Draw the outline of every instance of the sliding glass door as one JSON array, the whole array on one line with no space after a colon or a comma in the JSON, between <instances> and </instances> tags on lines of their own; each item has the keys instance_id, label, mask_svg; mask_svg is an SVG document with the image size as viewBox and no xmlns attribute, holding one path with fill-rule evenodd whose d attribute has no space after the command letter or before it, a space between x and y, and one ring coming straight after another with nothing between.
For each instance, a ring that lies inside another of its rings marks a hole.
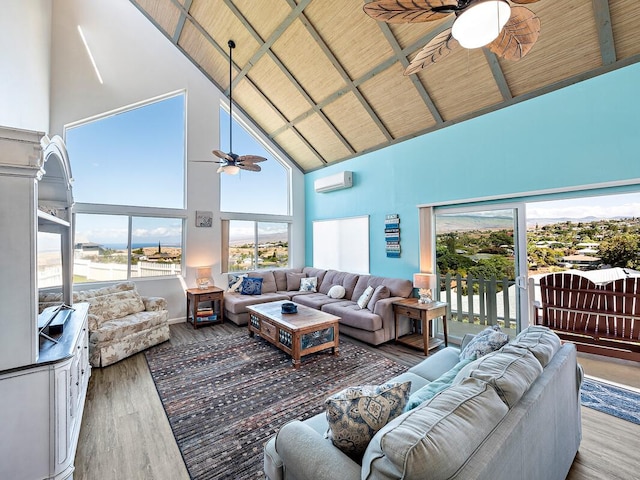
<instances>
[{"instance_id":1,"label":"sliding glass door","mask_svg":"<svg viewBox=\"0 0 640 480\"><path fill-rule=\"evenodd\" d=\"M513 338L528 321L528 307L526 273L526 228L524 204L510 204L493 207L433 208L435 233L435 263L439 281L437 292L439 299L449 304L448 331L450 338L461 338L466 333L476 333L491 325L498 325Z\"/></svg>"}]
</instances>

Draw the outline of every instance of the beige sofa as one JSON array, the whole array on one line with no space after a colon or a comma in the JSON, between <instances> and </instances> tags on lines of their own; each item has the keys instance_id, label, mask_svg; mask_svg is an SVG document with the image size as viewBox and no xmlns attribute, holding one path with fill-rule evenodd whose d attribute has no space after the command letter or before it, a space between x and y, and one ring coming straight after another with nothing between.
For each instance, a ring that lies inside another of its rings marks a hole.
<instances>
[{"instance_id":1,"label":"beige sofa","mask_svg":"<svg viewBox=\"0 0 640 480\"><path fill-rule=\"evenodd\" d=\"M395 325L392 302L410 296L413 291L413 286L410 280L356 274L331 270L325 270L305 267L300 269L286 269L249 272L248 276L262 278L262 293L258 295L243 295L239 292L227 291L224 298L225 317L238 325L246 325L248 321L247 306L279 300L287 300L330 313L340 317L340 332L373 345L378 345L395 338ZM363 309L358 306L357 301L368 286L374 288L384 286L388 296L369 302ZM299 291L300 278L317 277L316 292ZM331 298L328 294L332 286L339 286L345 289L345 296L341 298ZM235 283L237 276L233 275L230 280L231 284ZM408 329L408 322L402 326Z\"/></svg>"},{"instance_id":2,"label":"beige sofa","mask_svg":"<svg viewBox=\"0 0 640 480\"><path fill-rule=\"evenodd\" d=\"M328 425L326 414L322 413L304 421L294 420L284 425L264 447L264 468L269 480L361 480L385 479L534 480L565 480L581 441L580 390L582 372L576 360L576 350L573 344L561 344L559 338L546 327L534 326L524 331L509 344L462 367L451 381L451 386L387 423L370 440L361 461L356 462L333 444L326 436ZM459 361L459 349L448 347L430 356L407 372L390 380L400 382L411 381L412 394L455 367Z\"/></svg>"},{"instance_id":3,"label":"beige sofa","mask_svg":"<svg viewBox=\"0 0 640 480\"><path fill-rule=\"evenodd\" d=\"M90 362L93 367L105 367L159 343L169 340L168 312L166 299L158 297L144 297L138 294L134 282L124 282L112 286L89 290L73 292L73 303L85 302L89 303L88 325L89 329L89 348ZM60 293L42 293L39 298L40 310L52 305L57 305L63 300Z\"/></svg>"}]
</instances>

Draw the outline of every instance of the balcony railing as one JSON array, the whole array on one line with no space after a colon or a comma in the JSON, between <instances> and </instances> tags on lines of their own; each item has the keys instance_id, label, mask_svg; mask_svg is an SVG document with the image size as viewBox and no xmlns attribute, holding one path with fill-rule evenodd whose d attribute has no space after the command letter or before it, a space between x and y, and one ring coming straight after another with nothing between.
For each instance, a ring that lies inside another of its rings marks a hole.
<instances>
[{"instance_id":1,"label":"balcony railing","mask_svg":"<svg viewBox=\"0 0 640 480\"><path fill-rule=\"evenodd\" d=\"M515 336L517 329L517 314L516 287L515 282L506 278L498 279L494 277L489 278L455 275L448 273L443 276L437 274L437 284L436 299L447 302L448 306L447 318L449 334L455 337L461 336L465 333L477 333L488 326L498 325L511 336Z\"/></svg>"}]
</instances>

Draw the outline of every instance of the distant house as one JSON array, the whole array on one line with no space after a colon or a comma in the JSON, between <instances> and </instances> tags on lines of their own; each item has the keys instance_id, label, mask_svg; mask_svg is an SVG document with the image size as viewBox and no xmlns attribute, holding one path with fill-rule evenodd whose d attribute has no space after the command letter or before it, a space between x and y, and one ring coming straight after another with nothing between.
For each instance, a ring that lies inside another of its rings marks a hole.
<instances>
[{"instance_id":1,"label":"distant house","mask_svg":"<svg viewBox=\"0 0 640 480\"><path fill-rule=\"evenodd\" d=\"M87 257L96 256L100 255L101 251L105 249L99 244L91 242L87 242L85 243L76 243L74 247L75 251L77 257L81 257L82 258Z\"/></svg>"},{"instance_id":2,"label":"distant house","mask_svg":"<svg viewBox=\"0 0 640 480\"><path fill-rule=\"evenodd\" d=\"M601 262L601 258L587 255L578 254L576 255L569 255L562 257L561 262L568 266L573 266L579 268L596 268Z\"/></svg>"}]
</instances>

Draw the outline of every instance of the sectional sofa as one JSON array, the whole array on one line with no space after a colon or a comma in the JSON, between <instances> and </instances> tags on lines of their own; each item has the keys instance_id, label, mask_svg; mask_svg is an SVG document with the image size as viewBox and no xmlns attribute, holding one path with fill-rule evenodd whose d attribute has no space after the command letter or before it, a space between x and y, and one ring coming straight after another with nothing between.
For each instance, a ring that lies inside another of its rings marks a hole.
<instances>
[{"instance_id":1,"label":"sectional sofa","mask_svg":"<svg viewBox=\"0 0 640 480\"><path fill-rule=\"evenodd\" d=\"M240 326L248 324L247 306L279 300L287 300L324 311L340 317L340 332L370 344L377 345L395 338L395 323L392 303L397 300L408 297L414 292L411 280L357 274L345 272L304 267L304 268L281 269L251 272L246 276L262 279L262 286L260 295L244 295L235 289L239 287L240 278L236 275L230 275L230 291L225 292L224 303L225 317ZM369 286L373 292L372 297L363 308L356 303ZM302 279L316 279L316 290L299 290ZM337 287L338 292L344 289L344 296L336 299L331 287ZM403 328L409 328L407 321Z\"/></svg>"},{"instance_id":2,"label":"sectional sofa","mask_svg":"<svg viewBox=\"0 0 640 480\"><path fill-rule=\"evenodd\" d=\"M565 480L581 442L580 390L582 371L577 362L575 345L569 343L562 345L558 337L546 327L532 326L503 347L459 368L459 348L449 347L440 350L406 372L389 381L400 383L411 381L411 393L449 376L450 386L387 423L365 445L364 455L356 461L334 445L327 435L329 424L325 412L304 421L293 420L281 427L278 433L265 445L264 466L267 480L313 479L318 480L430 479L489 480Z\"/></svg>"}]
</instances>

